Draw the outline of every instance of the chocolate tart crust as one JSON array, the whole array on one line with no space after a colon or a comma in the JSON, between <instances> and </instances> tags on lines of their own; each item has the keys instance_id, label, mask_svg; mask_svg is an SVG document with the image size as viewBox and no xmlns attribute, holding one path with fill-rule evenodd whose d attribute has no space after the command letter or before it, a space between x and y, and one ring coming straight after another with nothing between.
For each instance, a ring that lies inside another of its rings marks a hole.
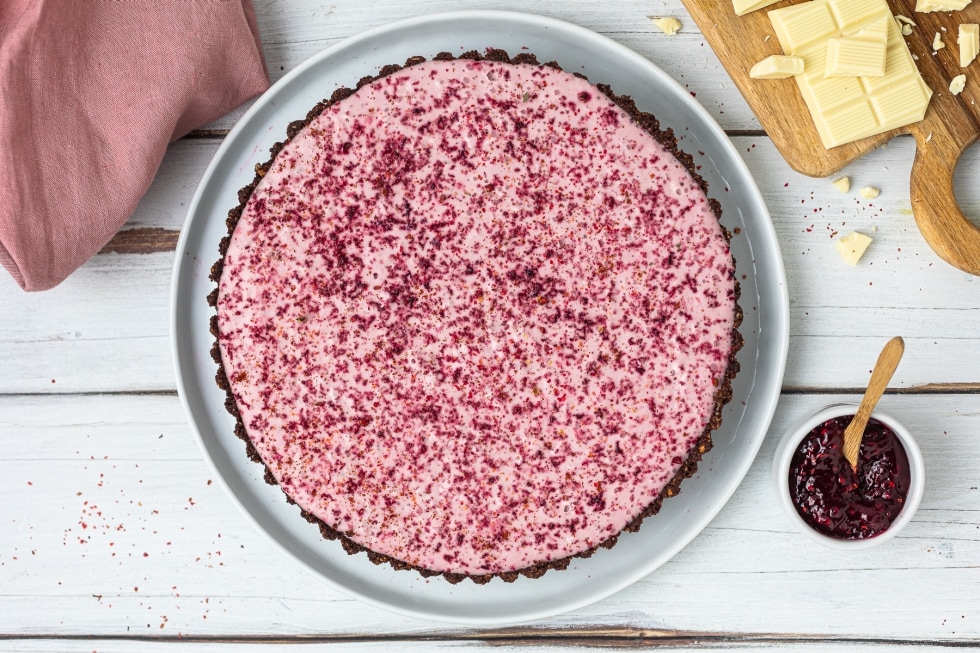
<instances>
[{"instance_id":1,"label":"chocolate tart crust","mask_svg":"<svg viewBox=\"0 0 980 653\"><path fill-rule=\"evenodd\" d=\"M740 286L735 277L735 309L728 366L715 395L713 409L706 428L677 472L657 497L639 514L623 528L621 532L637 532L643 521L659 512L664 500L679 494L682 481L694 475L702 458L712 447L711 433L721 427L723 407L733 398L732 381L741 367L736 356L745 343L739 330L744 314L739 304ZM352 555L364 552L373 564L388 564L396 570L412 570L424 577L441 576L452 585L468 579L477 584L486 584L496 576L506 582L514 582L518 577L539 578L550 570L564 570L576 558L588 558L601 548L610 549L618 542L619 533L591 548L574 555L540 563L517 570L477 575L430 570L368 549L305 510L299 509L302 517L317 526L324 539L338 540L348 554ZM361 78L354 89L342 87L312 108L304 119L290 122L286 130L286 140L271 146L269 160L256 166L253 181L238 191L238 205L229 211L226 223L228 234L221 239L219 246L219 258L211 268L209 278L217 285L222 275L224 258L233 232L251 195L285 145L328 107L349 97L359 88L407 67L428 61L423 56L408 58L404 65L393 64L383 67L377 75ZM697 173L692 156L678 148L676 137L671 129L661 130L659 122L653 115L640 111L631 97L615 94L607 84L595 84L596 88L627 113L632 119L666 148L686 169L704 193L708 194L707 182ZM216 384L226 393L225 408L237 420L233 433L245 443L246 453L249 459L265 467L264 480L271 485L278 484L251 441L241 418L220 354L217 312L210 319L210 331L215 339L210 355L217 365ZM457 56L444 52L433 57L433 61L462 60L484 60L515 64L542 65L562 70L556 62L540 64L534 54L522 53L511 58L505 50L489 49L484 53L470 51ZM721 221L721 204L709 196L709 205L712 213ZM216 309L218 300L218 287L207 296L208 305ZM733 234L723 227L725 238L730 244ZM290 504L296 504L287 493L286 498ZM584 75L572 73L584 79Z\"/></svg>"}]
</instances>

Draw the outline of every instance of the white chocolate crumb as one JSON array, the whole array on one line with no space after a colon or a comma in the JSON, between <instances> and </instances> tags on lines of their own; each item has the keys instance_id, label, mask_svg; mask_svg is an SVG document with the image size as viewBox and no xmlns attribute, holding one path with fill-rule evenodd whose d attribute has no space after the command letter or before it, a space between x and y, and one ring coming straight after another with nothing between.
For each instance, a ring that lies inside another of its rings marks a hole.
<instances>
[{"instance_id":1,"label":"white chocolate crumb","mask_svg":"<svg viewBox=\"0 0 980 653\"><path fill-rule=\"evenodd\" d=\"M846 193L850 190L850 182L849 177L844 176L838 179L831 183L841 192Z\"/></svg>"},{"instance_id":2,"label":"white chocolate crumb","mask_svg":"<svg viewBox=\"0 0 980 653\"><path fill-rule=\"evenodd\" d=\"M936 32L932 45L933 50L937 51L944 48L946 44L942 41L940 32Z\"/></svg>"},{"instance_id":3,"label":"white chocolate crumb","mask_svg":"<svg viewBox=\"0 0 980 653\"><path fill-rule=\"evenodd\" d=\"M911 19L906 16L900 14L896 14L895 19L901 24L905 24L914 27L918 25Z\"/></svg>"},{"instance_id":4,"label":"white chocolate crumb","mask_svg":"<svg viewBox=\"0 0 980 653\"><path fill-rule=\"evenodd\" d=\"M949 91L954 95L958 95L964 90L966 83L966 78L965 74L960 74L953 78L950 83L949 87Z\"/></svg>"},{"instance_id":5,"label":"white chocolate crumb","mask_svg":"<svg viewBox=\"0 0 980 653\"><path fill-rule=\"evenodd\" d=\"M925 142L929 142L932 140L933 134L931 131L927 136L925 140Z\"/></svg>"},{"instance_id":6,"label":"white chocolate crumb","mask_svg":"<svg viewBox=\"0 0 980 653\"><path fill-rule=\"evenodd\" d=\"M650 16L653 23L665 34L669 36L675 35L682 25L679 20L673 17L656 17Z\"/></svg>"},{"instance_id":7,"label":"white chocolate crumb","mask_svg":"<svg viewBox=\"0 0 980 653\"><path fill-rule=\"evenodd\" d=\"M901 34L904 36L908 36L912 34L912 26L907 24L902 24L901 27Z\"/></svg>"},{"instance_id":8,"label":"white chocolate crumb","mask_svg":"<svg viewBox=\"0 0 980 653\"><path fill-rule=\"evenodd\" d=\"M869 186L866 186L861 188L859 192L861 196L867 199L873 199L879 196L880 190L877 188Z\"/></svg>"}]
</instances>

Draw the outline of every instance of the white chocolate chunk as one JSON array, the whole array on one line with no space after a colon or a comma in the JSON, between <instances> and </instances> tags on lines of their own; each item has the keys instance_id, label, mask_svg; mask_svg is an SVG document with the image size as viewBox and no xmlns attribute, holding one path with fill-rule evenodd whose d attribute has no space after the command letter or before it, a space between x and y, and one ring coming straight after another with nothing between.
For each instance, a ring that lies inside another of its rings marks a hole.
<instances>
[{"instance_id":1,"label":"white chocolate chunk","mask_svg":"<svg viewBox=\"0 0 980 653\"><path fill-rule=\"evenodd\" d=\"M679 20L673 17L651 17L653 23L666 35L675 35L681 27L681 24Z\"/></svg>"},{"instance_id":2,"label":"white chocolate chunk","mask_svg":"<svg viewBox=\"0 0 980 653\"><path fill-rule=\"evenodd\" d=\"M802 58L804 62L804 73L795 77L824 146L831 148L922 120L933 92L924 83L886 0L812 0L768 12L773 26L785 54ZM867 29L866 35L875 34L883 26L886 35L884 75L827 77L828 68L832 69L836 62L828 60L828 40L852 37Z\"/></svg>"},{"instance_id":3,"label":"white chocolate chunk","mask_svg":"<svg viewBox=\"0 0 980 653\"><path fill-rule=\"evenodd\" d=\"M939 12L958 11L964 9L973 0L916 0L915 11L919 13Z\"/></svg>"},{"instance_id":4,"label":"white chocolate chunk","mask_svg":"<svg viewBox=\"0 0 980 653\"><path fill-rule=\"evenodd\" d=\"M912 34L912 28L916 26L916 23L904 15L895 15L895 19L900 31L903 36L908 36Z\"/></svg>"},{"instance_id":5,"label":"white chocolate chunk","mask_svg":"<svg viewBox=\"0 0 980 653\"><path fill-rule=\"evenodd\" d=\"M831 183L841 192L846 193L850 190L850 182L849 177L844 176L838 179Z\"/></svg>"},{"instance_id":6,"label":"white chocolate chunk","mask_svg":"<svg viewBox=\"0 0 980 653\"><path fill-rule=\"evenodd\" d=\"M965 74L960 74L953 78L950 83L949 87L949 91L954 95L958 95L964 90L966 83L966 78Z\"/></svg>"},{"instance_id":7,"label":"white chocolate chunk","mask_svg":"<svg viewBox=\"0 0 980 653\"><path fill-rule=\"evenodd\" d=\"M867 250L873 239L866 235L859 232L852 232L837 241L835 247L840 253L845 262L855 267L859 261Z\"/></svg>"},{"instance_id":8,"label":"white chocolate chunk","mask_svg":"<svg viewBox=\"0 0 980 653\"><path fill-rule=\"evenodd\" d=\"M867 199L873 199L879 196L880 190L877 188L869 186L866 186L861 188L859 192L861 196Z\"/></svg>"},{"instance_id":9,"label":"white chocolate chunk","mask_svg":"<svg viewBox=\"0 0 980 653\"><path fill-rule=\"evenodd\" d=\"M804 73L804 61L802 58L782 55L772 55L760 61L755 64L750 71L750 77L754 79L781 79Z\"/></svg>"},{"instance_id":10,"label":"white chocolate chunk","mask_svg":"<svg viewBox=\"0 0 980 653\"><path fill-rule=\"evenodd\" d=\"M932 45L932 50L937 51L944 48L946 44L942 41L940 32L936 32Z\"/></svg>"},{"instance_id":11,"label":"white chocolate chunk","mask_svg":"<svg viewBox=\"0 0 980 653\"><path fill-rule=\"evenodd\" d=\"M885 65L887 45L887 16L883 16L852 36L828 39L825 77L856 76L883 76L885 72Z\"/></svg>"},{"instance_id":12,"label":"white chocolate chunk","mask_svg":"<svg viewBox=\"0 0 980 653\"><path fill-rule=\"evenodd\" d=\"M966 67L974 61L980 51L980 24L974 23L965 23L959 25L958 34L959 56L959 62L961 67Z\"/></svg>"},{"instance_id":13,"label":"white chocolate chunk","mask_svg":"<svg viewBox=\"0 0 980 653\"><path fill-rule=\"evenodd\" d=\"M736 15L741 16L756 10L761 9L776 3L781 0L733 0L733 5Z\"/></svg>"}]
</instances>

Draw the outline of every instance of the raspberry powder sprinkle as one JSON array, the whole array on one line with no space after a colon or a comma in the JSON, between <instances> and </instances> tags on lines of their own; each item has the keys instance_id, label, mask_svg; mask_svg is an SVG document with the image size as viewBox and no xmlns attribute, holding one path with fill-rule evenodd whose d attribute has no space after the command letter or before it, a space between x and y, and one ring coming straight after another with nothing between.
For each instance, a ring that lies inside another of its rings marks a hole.
<instances>
[{"instance_id":1,"label":"raspberry powder sprinkle","mask_svg":"<svg viewBox=\"0 0 980 653\"><path fill-rule=\"evenodd\" d=\"M415 64L365 85L347 99L330 104L286 144L249 197L225 255L218 291L218 339L222 363L249 440L283 491L303 509L360 546L423 570L475 576L513 571L583 553L615 537L662 494L709 428L732 353L737 291L728 240L702 188L677 158L606 95L583 79L547 66L459 59Z\"/></svg>"}]
</instances>

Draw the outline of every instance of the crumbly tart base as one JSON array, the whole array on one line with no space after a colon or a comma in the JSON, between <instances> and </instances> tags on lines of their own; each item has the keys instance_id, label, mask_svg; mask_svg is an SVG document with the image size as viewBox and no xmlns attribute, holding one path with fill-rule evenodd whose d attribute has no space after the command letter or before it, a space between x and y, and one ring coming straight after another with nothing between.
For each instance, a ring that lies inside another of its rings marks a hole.
<instances>
[{"instance_id":1,"label":"crumbly tart base","mask_svg":"<svg viewBox=\"0 0 980 653\"><path fill-rule=\"evenodd\" d=\"M716 392L712 414L704 431L678 471L655 499L620 532L637 532L644 520L659 513L664 500L679 494L682 481L694 475L702 458L712 447L711 433L721 427L723 407L732 399L732 382L740 368L737 355L745 342L739 330L744 315L739 304L740 286L735 278L735 312L732 330L732 344L726 372ZM424 577L440 576L453 585L468 579L477 584L486 584L496 576L506 582L514 582L518 577L539 578L550 570L565 570L574 558L588 558L601 548L610 549L618 542L619 533L590 548L577 554L511 571L479 575L436 571L416 566L393 557L375 552L356 542L307 511L300 509L302 517L319 528L321 535L327 540L338 540L349 555L365 553L370 561L377 565L387 564L397 570L412 570ZM228 233L219 243L220 257L210 270L210 280L218 284L222 274L224 258L233 232L252 193L284 146L328 107L347 98L363 86L407 67L427 61L424 57L411 57L402 65L393 64L383 67L377 75L363 77L357 84L355 89L339 88L330 97L314 106L304 119L291 122L286 129L287 139L272 146L269 161L256 165L256 174L251 183L239 190L237 206L229 211L226 223ZM684 166L701 189L707 196L707 183L697 172L692 156L678 148L676 137L671 129L661 130L659 122L653 115L639 111L632 98L615 94L607 84L595 84L596 88L627 113L640 126L657 140ZM217 365L216 384L226 393L225 408L236 420L235 435L243 441L249 459L265 467L264 481L271 485L279 485L248 436L223 365L218 342L218 322L216 313L210 318L210 331L216 340L211 349L211 357ZM515 64L542 65L560 69L556 62L540 64L534 54L524 53L511 57L503 50L489 48L485 54L471 51L455 56L449 53L439 53L432 60L484 60ZM718 201L709 197L709 205L713 214L720 220L722 207ZM219 292L216 287L207 297L208 304L216 310ZM723 228L726 239L731 242L732 234ZM295 505L295 501L286 493L287 502Z\"/></svg>"}]
</instances>

